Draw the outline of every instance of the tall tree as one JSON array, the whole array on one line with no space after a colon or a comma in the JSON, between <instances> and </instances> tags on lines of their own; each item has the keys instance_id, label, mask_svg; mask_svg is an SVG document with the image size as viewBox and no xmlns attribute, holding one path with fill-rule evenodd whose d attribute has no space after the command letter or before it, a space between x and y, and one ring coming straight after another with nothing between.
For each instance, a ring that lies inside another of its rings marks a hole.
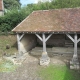
<instances>
[{"instance_id":1,"label":"tall tree","mask_svg":"<svg viewBox=\"0 0 80 80\"><path fill-rule=\"evenodd\" d=\"M4 6L5 8L11 10L9 9L16 8L20 8L21 5L20 0L3 0L4 4Z\"/></svg>"}]
</instances>

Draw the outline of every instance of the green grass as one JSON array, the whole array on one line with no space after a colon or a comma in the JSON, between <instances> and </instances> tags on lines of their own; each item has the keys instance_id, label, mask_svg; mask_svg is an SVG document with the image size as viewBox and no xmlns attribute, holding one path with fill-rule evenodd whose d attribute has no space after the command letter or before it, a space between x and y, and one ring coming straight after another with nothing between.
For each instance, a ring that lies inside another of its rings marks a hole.
<instances>
[{"instance_id":1,"label":"green grass","mask_svg":"<svg viewBox=\"0 0 80 80\"><path fill-rule=\"evenodd\" d=\"M7 55L13 54L17 52L16 43L16 36L14 35L10 35L6 36L4 35L0 35L0 56L1 58L4 53L5 53L9 54ZM10 47L10 49L6 49L6 47L7 43Z\"/></svg>"},{"instance_id":2,"label":"green grass","mask_svg":"<svg viewBox=\"0 0 80 80\"><path fill-rule=\"evenodd\" d=\"M4 60L0 61L0 72L12 72L16 70L17 66L18 65L14 65L11 61L7 60Z\"/></svg>"},{"instance_id":3,"label":"green grass","mask_svg":"<svg viewBox=\"0 0 80 80\"><path fill-rule=\"evenodd\" d=\"M67 69L67 66L63 66L59 65L60 66L55 65L51 65L45 68L43 67L39 70L38 74L42 79L43 80L80 80L80 71L72 70L71 71L68 67Z\"/></svg>"}]
</instances>

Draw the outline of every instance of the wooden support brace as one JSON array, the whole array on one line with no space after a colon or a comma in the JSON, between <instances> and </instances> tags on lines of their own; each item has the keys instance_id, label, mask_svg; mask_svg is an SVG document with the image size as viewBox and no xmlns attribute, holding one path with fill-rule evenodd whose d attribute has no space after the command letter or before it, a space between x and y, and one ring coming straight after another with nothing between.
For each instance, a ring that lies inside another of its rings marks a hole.
<instances>
[{"instance_id":1,"label":"wooden support brace","mask_svg":"<svg viewBox=\"0 0 80 80\"><path fill-rule=\"evenodd\" d=\"M71 39L74 43L74 39L68 34L65 34Z\"/></svg>"},{"instance_id":2,"label":"wooden support brace","mask_svg":"<svg viewBox=\"0 0 80 80\"><path fill-rule=\"evenodd\" d=\"M52 35L51 33L46 39L45 41L47 41Z\"/></svg>"},{"instance_id":3,"label":"wooden support brace","mask_svg":"<svg viewBox=\"0 0 80 80\"><path fill-rule=\"evenodd\" d=\"M77 44L80 40L80 37L77 41Z\"/></svg>"},{"instance_id":4,"label":"wooden support brace","mask_svg":"<svg viewBox=\"0 0 80 80\"><path fill-rule=\"evenodd\" d=\"M46 42L52 35L51 33L46 39L45 33L42 34L42 39L39 34L35 34L43 43L43 52L46 52Z\"/></svg>"},{"instance_id":5,"label":"wooden support brace","mask_svg":"<svg viewBox=\"0 0 80 80\"><path fill-rule=\"evenodd\" d=\"M35 34L42 42L44 40L39 36L41 35Z\"/></svg>"},{"instance_id":6,"label":"wooden support brace","mask_svg":"<svg viewBox=\"0 0 80 80\"><path fill-rule=\"evenodd\" d=\"M22 34L19 39L21 42L21 40L25 34Z\"/></svg>"}]
</instances>

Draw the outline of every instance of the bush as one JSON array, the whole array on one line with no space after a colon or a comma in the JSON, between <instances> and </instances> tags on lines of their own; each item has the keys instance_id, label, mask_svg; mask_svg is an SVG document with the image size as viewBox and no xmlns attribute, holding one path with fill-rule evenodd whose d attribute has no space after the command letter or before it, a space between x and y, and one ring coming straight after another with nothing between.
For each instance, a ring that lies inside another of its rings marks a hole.
<instances>
[{"instance_id":1,"label":"bush","mask_svg":"<svg viewBox=\"0 0 80 80\"><path fill-rule=\"evenodd\" d=\"M11 31L10 30L11 26L10 25L6 23L2 23L0 26L0 30L3 32Z\"/></svg>"},{"instance_id":2,"label":"bush","mask_svg":"<svg viewBox=\"0 0 80 80\"><path fill-rule=\"evenodd\" d=\"M21 22L26 16L26 15L25 11L21 10L16 10L12 9L14 10L9 11L2 17L0 17L0 32L8 32L9 30L9 32Z\"/></svg>"}]
</instances>

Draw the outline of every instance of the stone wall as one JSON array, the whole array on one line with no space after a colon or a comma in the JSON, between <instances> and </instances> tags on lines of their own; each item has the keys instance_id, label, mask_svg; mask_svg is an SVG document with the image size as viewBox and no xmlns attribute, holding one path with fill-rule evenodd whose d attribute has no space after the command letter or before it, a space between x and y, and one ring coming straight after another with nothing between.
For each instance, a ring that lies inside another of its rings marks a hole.
<instances>
[{"instance_id":1,"label":"stone wall","mask_svg":"<svg viewBox=\"0 0 80 80\"><path fill-rule=\"evenodd\" d=\"M20 51L22 51L24 53L30 50L36 46L37 41L35 40L37 40L35 35L33 34L25 34L20 43Z\"/></svg>"},{"instance_id":2,"label":"stone wall","mask_svg":"<svg viewBox=\"0 0 80 80\"><path fill-rule=\"evenodd\" d=\"M47 42L46 44L50 46L65 46L65 35L63 34L53 34ZM37 37L37 43L40 45L42 45L42 43ZM46 37L48 36L47 34Z\"/></svg>"}]
</instances>

